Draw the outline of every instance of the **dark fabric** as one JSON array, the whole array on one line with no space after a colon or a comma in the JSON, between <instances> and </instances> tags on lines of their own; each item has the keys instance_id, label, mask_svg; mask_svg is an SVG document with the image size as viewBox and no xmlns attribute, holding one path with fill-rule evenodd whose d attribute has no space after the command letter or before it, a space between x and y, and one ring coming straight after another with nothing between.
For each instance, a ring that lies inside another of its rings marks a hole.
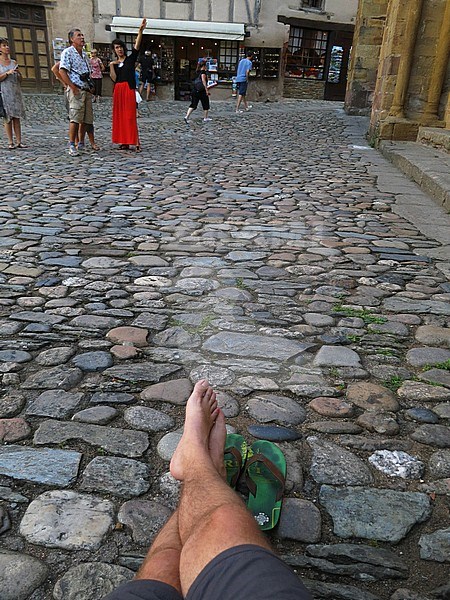
<instances>
[{"instance_id":1,"label":"dark fabric","mask_svg":"<svg viewBox=\"0 0 450 600\"><path fill-rule=\"evenodd\" d=\"M205 567L195 580L186 596L186 600L312 600L311 596L295 573L280 559L270 551L255 545L242 545L222 552Z\"/></svg>"},{"instance_id":2,"label":"dark fabric","mask_svg":"<svg viewBox=\"0 0 450 600\"><path fill-rule=\"evenodd\" d=\"M132 51L126 58L125 58L123 65L121 68L118 64L114 64L114 68L116 76L116 84L118 83L127 82L131 90L136 90L136 81L135 68L138 52L134 47Z\"/></svg>"},{"instance_id":3,"label":"dark fabric","mask_svg":"<svg viewBox=\"0 0 450 600\"><path fill-rule=\"evenodd\" d=\"M139 145L139 140L136 110L136 94L135 90L130 88L127 82L115 83L113 95L112 135L112 142L118 144Z\"/></svg>"},{"instance_id":4,"label":"dark fabric","mask_svg":"<svg viewBox=\"0 0 450 600\"><path fill-rule=\"evenodd\" d=\"M3 100L1 92L1 86L0 88L0 118L6 117L6 112L4 107Z\"/></svg>"},{"instance_id":5,"label":"dark fabric","mask_svg":"<svg viewBox=\"0 0 450 600\"><path fill-rule=\"evenodd\" d=\"M209 110L210 106L209 96L203 86L203 91L198 91L194 90L191 95L191 101L190 108L196 109L200 101L201 102L203 110Z\"/></svg>"},{"instance_id":6,"label":"dark fabric","mask_svg":"<svg viewBox=\"0 0 450 600\"><path fill-rule=\"evenodd\" d=\"M133 580L123 584L107 596L102 600L184 600L176 589L169 585L159 581L153 580Z\"/></svg>"},{"instance_id":7,"label":"dark fabric","mask_svg":"<svg viewBox=\"0 0 450 600\"><path fill-rule=\"evenodd\" d=\"M211 561L200 573L190 588L185 600L313 600L311 596L295 573L280 559L270 551L255 545L242 545L224 551ZM102 600L182 600L182 596L172 587L156 580L134 580L124 584Z\"/></svg>"},{"instance_id":8,"label":"dark fabric","mask_svg":"<svg viewBox=\"0 0 450 600\"><path fill-rule=\"evenodd\" d=\"M237 85L238 90L238 94L242 96L245 96L247 91L248 86L248 82L246 81L242 82L238 82Z\"/></svg>"},{"instance_id":9,"label":"dark fabric","mask_svg":"<svg viewBox=\"0 0 450 600\"><path fill-rule=\"evenodd\" d=\"M93 91L93 95L96 96L101 96L102 94L102 78L93 78L94 86Z\"/></svg>"},{"instance_id":10,"label":"dark fabric","mask_svg":"<svg viewBox=\"0 0 450 600\"><path fill-rule=\"evenodd\" d=\"M145 57L140 60L141 69L140 80L143 84L153 82L155 78L154 67L154 62L152 58L143 56Z\"/></svg>"}]
</instances>

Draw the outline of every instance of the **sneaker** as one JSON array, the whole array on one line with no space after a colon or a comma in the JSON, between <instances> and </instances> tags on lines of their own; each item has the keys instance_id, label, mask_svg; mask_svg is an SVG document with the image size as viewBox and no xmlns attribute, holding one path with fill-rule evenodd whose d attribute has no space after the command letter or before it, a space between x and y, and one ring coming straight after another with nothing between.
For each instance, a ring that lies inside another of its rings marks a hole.
<instances>
[{"instance_id":1,"label":"sneaker","mask_svg":"<svg viewBox=\"0 0 450 600\"><path fill-rule=\"evenodd\" d=\"M77 150L80 152L84 152L86 150L85 145L84 143L79 143L77 147Z\"/></svg>"},{"instance_id":2,"label":"sneaker","mask_svg":"<svg viewBox=\"0 0 450 600\"><path fill-rule=\"evenodd\" d=\"M236 114L240 114L244 112L244 111L240 109L241 110L236 110Z\"/></svg>"},{"instance_id":3,"label":"sneaker","mask_svg":"<svg viewBox=\"0 0 450 600\"><path fill-rule=\"evenodd\" d=\"M77 149L74 145L70 145L69 148L69 155L73 156L77 156L79 153Z\"/></svg>"},{"instance_id":4,"label":"sneaker","mask_svg":"<svg viewBox=\"0 0 450 600\"><path fill-rule=\"evenodd\" d=\"M206 117L208 118L204 118L203 121L203 122L207 122L212 121L212 118Z\"/></svg>"},{"instance_id":5,"label":"sneaker","mask_svg":"<svg viewBox=\"0 0 450 600\"><path fill-rule=\"evenodd\" d=\"M248 105L245 110L247 111L253 108L252 105Z\"/></svg>"},{"instance_id":6,"label":"sneaker","mask_svg":"<svg viewBox=\"0 0 450 600\"><path fill-rule=\"evenodd\" d=\"M185 115L184 120L187 125L189 125L189 121L187 117Z\"/></svg>"}]
</instances>

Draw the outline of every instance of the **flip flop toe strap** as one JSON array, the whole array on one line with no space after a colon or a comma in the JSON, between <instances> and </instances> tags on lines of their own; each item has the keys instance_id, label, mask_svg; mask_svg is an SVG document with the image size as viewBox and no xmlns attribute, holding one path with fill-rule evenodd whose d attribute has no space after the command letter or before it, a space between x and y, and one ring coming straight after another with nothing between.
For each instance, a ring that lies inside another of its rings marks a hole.
<instances>
[{"instance_id":1,"label":"flip flop toe strap","mask_svg":"<svg viewBox=\"0 0 450 600\"><path fill-rule=\"evenodd\" d=\"M230 486L234 487L237 482L238 479L241 471L242 465L242 456L238 449L236 447L232 446L224 449L224 456L228 455L226 454L231 454L235 459L237 463L238 467L238 471L237 472L232 478L230 482Z\"/></svg>"},{"instance_id":2,"label":"flip flop toe strap","mask_svg":"<svg viewBox=\"0 0 450 600\"><path fill-rule=\"evenodd\" d=\"M250 466L255 463L263 463L280 484L280 486L277 492L276 500L278 501L282 498L285 486L285 477L278 467L263 454L257 453L248 460L245 473L246 481L249 490L253 496L256 496L257 486L251 478L249 471Z\"/></svg>"}]
</instances>

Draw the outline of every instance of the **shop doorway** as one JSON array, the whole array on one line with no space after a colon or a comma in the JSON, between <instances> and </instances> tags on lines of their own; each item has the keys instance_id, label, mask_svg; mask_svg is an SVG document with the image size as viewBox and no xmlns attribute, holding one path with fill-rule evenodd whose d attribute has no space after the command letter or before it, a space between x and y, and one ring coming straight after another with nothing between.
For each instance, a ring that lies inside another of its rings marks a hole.
<instances>
[{"instance_id":1,"label":"shop doorway","mask_svg":"<svg viewBox=\"0 0 450 600\"><path fill-rule=\"evenodd\" d=\"M190 100L192 86L192 82L195 78L196 69L199 58L213 58L217 59L219 54L219 41L197 38L177 38L175 42L175 53L174 74L175 96L175 100Z\"/></svg>"},{"instance_id":2,"label":"shop doorway","mask_svg":"<svg viewBox=\"0 0 450 600\"><path fill-rule=\"evenodd\" d=\"M344 101L346 89L348 68L350 53L353 37L353 33L345 31L331 31L329 40L328 65L324 96L324 100L337 101Z\"/></svg>"}]
</instances>

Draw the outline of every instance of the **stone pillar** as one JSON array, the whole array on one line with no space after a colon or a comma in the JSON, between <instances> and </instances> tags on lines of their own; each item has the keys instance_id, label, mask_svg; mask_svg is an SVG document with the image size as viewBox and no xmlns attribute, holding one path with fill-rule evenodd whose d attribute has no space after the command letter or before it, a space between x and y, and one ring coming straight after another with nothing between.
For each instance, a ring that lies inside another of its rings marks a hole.
<instances>
[{"instance_id":1,"label":"stone pillar","mask_svg":"<svg viewBox=\"0 0 450 600\"><path fill-rule=\"evenodd\" d=\"M394 91L393 101L389 114L395 117L404 118L404 108L407 90L412 68L414 52L422 9L422 4L423 0L410 0L407 4L407 10L406 21L403 32L401 47L394 50L400 54L400 61ZM397 43L401 41L398 37Z\"/></svg>"},{"instance_id":2,"label":"stone pillar","mask_svg":"<svg viewBox=\"0 0 450 600\"><path fill-rule=\"evenodd\" d=\"M358 6L349 69L346 95L344 108L348 114L361 115L369 115L376 83L380 52L388 4L388 0L360 0Z\"/></svg>"},{"instance_id":3,"label":"stone pillar","mask_svg":"<svg viewBox=\"0 0 450 600\"><path fill-rule=\"evenodd\" d=\"M413 63L417 29L420 21L422 0L411 0L407 3L402 0L389 0L376 83L374 94L368 138L376 145L381 139L416 140L419 126L418 122L404 118L404 107Z\"/></svg>"},{"instance_id":4,"label":"stone pillar","mask_svg":"<svg viewBox=\"0 0 450 600\"><path fill-rule=\"evenodd\" d=\"M447 0L443 17L440 29L435 58L433 64L427 99L423 115L421 121L422 125L435 126L445 126L445 121L440 121L438 115L438 111L441 95L445 80L450 52L450 0ZM447 104L450 102L450 96Z\"/></svg>"}]
</instances>

